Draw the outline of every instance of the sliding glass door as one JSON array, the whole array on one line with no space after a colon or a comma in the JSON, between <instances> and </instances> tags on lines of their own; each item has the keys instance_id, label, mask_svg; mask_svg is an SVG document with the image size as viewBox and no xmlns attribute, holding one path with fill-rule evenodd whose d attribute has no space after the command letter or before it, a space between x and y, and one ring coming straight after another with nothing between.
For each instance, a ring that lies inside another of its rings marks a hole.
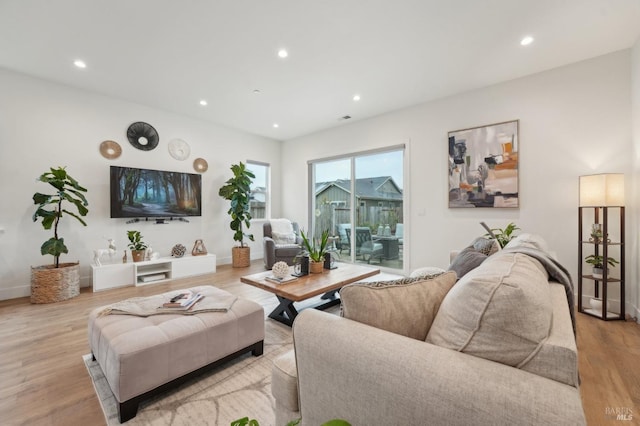
<instances>
[{"instance_id":1,"label":"sliding glass door","mask_svg":"<svg viewBox=\"0 0 640 426\"><path fill-rule=\"evenodd\" d=\"M312 180L311 219L314 235L318 235L327 228L332 236L332 244L341 261L348 261L358 263L374 264L393 269L403 269L404 247L404 208L403 177L404 147L395 147L387 149L319 160L310 162Z\"/></svg>"}]
</instances>

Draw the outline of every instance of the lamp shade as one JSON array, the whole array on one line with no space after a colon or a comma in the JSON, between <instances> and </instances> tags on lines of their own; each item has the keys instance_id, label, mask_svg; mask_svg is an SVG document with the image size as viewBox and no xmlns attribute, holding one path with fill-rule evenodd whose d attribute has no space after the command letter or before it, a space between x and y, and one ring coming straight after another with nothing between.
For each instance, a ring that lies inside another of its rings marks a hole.
<instances>
[{"instance_id":1,"label":"lamp shade","mask_svg":"<svg viewBox=\"0 0 640 426\"><path fill-rule=\"evenodd\" d=\"M580 176L579 187L579 199L580 207L603 207L624 206L624 174L620 173L615 173L611 174L601 174Z\"/></svg>"}]
</instances>

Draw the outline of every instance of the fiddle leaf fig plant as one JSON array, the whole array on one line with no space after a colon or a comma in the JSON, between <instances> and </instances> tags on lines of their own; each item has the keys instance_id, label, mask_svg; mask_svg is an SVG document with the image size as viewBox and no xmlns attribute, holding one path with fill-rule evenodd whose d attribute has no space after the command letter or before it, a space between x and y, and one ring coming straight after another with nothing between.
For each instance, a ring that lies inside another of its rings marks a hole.
<instances>
[{"instance_id":1,"label":"fiddle leaf fig plant","mask_svg":"<svg viewBox=\"0 0 640 426\"><path fill-rule=\"evenodd\" d=\"M240 243L241 248L245 246L244 239L245 237L254 242L254 236L244 232L243 225L249 228L251 219L250 208L250 187L255 175L251 171L246 168L246 164L241 163L230 166L234 176L225 182L225 184L219 190L219 195L225 199L231 202L228 212L231 218L230 228L234 231L234 240Z\"/></svg>"},{"instance_id":2,"label":"fiddle leaf fig plant","mask_svg":"<svg viewBox=\"0 0 640 426\"><path fill-rule=\"evenodd\" d=\"M69 253L63 238L58 235L58 226L61 219L64 215L74 217L86 227L87 223L81 218L88 214L88 202L84 194L88 191L68 174L65 167L58 167L42 174L37 180L51 185L54 189L54 194L35 193L32 198L37 207L32 218L35 223L40 217L44 229L49 230L53 228L54 233L53 237L44 242L41 247L41 255L53 255L55 268L59 268L59 255ZM73 212L65 206L75 207L78 212Z\"/></svg>"}]
</instances>

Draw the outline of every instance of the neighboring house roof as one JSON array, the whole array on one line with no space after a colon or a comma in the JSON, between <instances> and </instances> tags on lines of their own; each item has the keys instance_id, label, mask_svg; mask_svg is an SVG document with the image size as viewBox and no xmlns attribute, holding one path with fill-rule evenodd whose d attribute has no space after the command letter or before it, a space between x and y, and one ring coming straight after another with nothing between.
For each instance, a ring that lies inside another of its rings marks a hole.
<instances>
[{"instance_id":1,"label":"neighboring house roof","mask_svg":"<svg viewBox=\"0 0 640 426\"><path fill-rule=\"evenodd\" d=\"M356 197L362 199L385 200L393 200L402 201L403 195L402 190L395 182L392 177L388 176L374 177L356 179ZM316 197L324 192L331 187L336 187L350 194L351 186L351 181L348 179L340 179L330 182L316 182ZM385 188L391 188L391 190L384 191Z\"/></svg>"}]
</instances>

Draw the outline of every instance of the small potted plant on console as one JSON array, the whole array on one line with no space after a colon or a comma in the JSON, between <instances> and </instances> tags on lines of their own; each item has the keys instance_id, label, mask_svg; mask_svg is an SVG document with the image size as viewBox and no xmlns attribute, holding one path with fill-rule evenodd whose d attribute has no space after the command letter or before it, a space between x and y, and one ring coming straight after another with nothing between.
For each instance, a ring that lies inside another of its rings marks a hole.
<instances>
[{"instance_id":1,"label":"small potted plant on console","mask_svg":"<svg viewBox=\"0 0 640 426\"><path fill-rule=\"evenodd\" d=\"M127 231L127 234L129 241L128 247L131 249L132 258L134 262L138 262L143 261L145 257L145 253L148 246L144 241L140 231Z\"/></svg>"}]
</instances>

